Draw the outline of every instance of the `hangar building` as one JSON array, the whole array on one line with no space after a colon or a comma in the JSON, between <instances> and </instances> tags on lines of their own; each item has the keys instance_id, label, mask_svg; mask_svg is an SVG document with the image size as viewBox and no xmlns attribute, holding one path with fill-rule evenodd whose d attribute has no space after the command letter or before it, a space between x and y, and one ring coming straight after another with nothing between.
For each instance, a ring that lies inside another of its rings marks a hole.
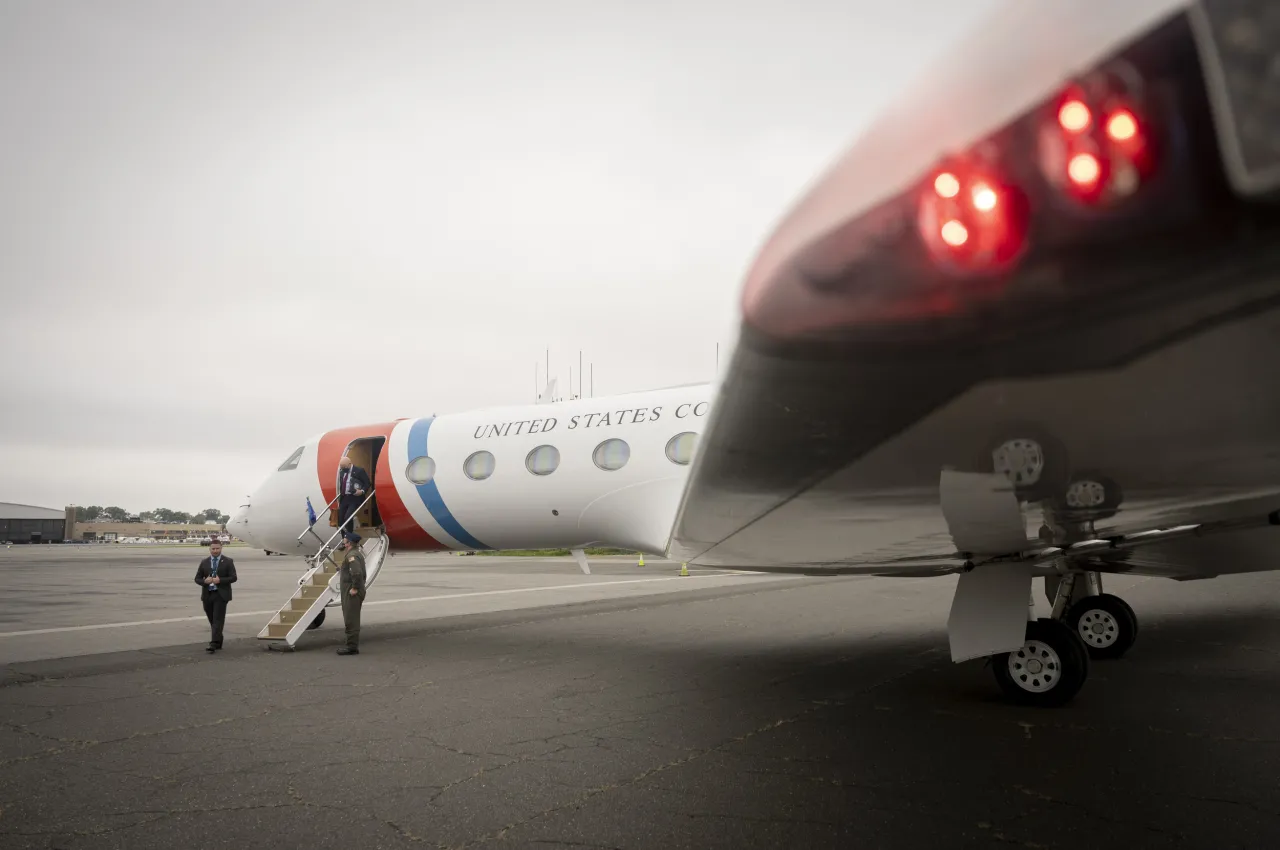
<instances>
[{"instance_id":1,"label":"hangar building","mask_svg":"<svg viewBox=\"0 0 1280 850\"><path fill-rule=\"evenodd\" d=\"M74 508L52 509L13 503L0 502L0 542L23 543L60 543L67 541L74 523L75 513Z\"/></svg>"}]
</instances>

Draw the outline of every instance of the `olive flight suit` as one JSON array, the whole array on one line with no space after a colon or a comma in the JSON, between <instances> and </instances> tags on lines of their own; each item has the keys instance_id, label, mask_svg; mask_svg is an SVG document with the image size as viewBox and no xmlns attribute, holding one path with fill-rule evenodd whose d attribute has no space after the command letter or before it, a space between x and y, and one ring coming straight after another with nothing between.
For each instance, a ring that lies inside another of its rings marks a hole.
<instances>
[{"instance_id":1,"label":"olive flight suit","mask_svg":"<svg viewBox=\"0 0 1280 850\"><path fill-rule=\"evenodd\" d=\"M348 650L358 650L360 627L361 607L366 595L366 562L361 549L356 545L345 551L339 570L342 609L345 626L346 646ZM353 596L350 592L353 588L358 592Z\"/></svg>"}]
</instances>

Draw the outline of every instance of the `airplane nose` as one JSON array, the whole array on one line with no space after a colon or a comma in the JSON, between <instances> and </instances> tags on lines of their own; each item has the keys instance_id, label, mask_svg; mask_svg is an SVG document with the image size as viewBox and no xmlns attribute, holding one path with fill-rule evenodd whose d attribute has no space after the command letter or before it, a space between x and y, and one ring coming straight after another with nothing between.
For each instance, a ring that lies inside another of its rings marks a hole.
<instances>
[{"instance_id":1,"label":"airplane nose","mask_svg":"<svg viewBox=\"0 0 1280 850\"><path fill-rule=\"evenodd\" d=\"M228 532L233 536L251 545L254 545L249 528L249 521L250 505L242 505L232 516L227 525Z\"/></svg>"}]
</instances>

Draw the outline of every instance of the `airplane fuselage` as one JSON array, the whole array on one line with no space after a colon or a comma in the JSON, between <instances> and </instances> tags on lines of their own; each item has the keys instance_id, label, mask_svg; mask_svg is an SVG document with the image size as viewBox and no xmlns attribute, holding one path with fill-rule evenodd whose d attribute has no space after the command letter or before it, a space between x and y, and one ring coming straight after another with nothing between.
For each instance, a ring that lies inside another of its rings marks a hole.
<instances>
[{"instance_id":1,"label":"airplane fuselage","mask_svg":"<svg viewBox=\"0 0 1280 850\"><path fill-rule=\"evenodd\" d=\"M323 509L336 495L339 459L348 454L372 475L376 499L362 515L365 524L381 525L396 551L473 550L601 545L664 553L686 479L693 449L710 409L711 386L700 385L606 397L507 407L342 428L309 439L269 476L232 518L227 531L257 547L289 554L309 554L319 546L315 535L297 540L307 525L307 500L318 514L317 535L330 537L329 513Z\"/></svg>"}]
</instances>

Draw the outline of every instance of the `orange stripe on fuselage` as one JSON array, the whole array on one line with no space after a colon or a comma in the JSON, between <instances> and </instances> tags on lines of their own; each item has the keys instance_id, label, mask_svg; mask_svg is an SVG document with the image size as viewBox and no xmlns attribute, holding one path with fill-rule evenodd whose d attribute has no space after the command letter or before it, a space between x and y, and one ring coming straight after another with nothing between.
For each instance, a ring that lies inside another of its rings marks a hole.
<instances>
[{"instance_id":1,"label":"orange stripe on fuselage","mask_svg":"<svg viewBox=\"0 0 1280 850\"><path fill-rule=\"evenodd\" d=\"M403 503L396 489L389 464L389 437L397 422L348 427L327 432L320 439L317 451L317 471L322 492L327 503L332 501L337 494L338 463L351 442L358 439L382 436L387 439L380 454L373 475L379 513L386 533L391 539L393 548L403 550L428 551L445 550L449 548L433 538L414 519Z\"/></svg>"}]
</instances>

